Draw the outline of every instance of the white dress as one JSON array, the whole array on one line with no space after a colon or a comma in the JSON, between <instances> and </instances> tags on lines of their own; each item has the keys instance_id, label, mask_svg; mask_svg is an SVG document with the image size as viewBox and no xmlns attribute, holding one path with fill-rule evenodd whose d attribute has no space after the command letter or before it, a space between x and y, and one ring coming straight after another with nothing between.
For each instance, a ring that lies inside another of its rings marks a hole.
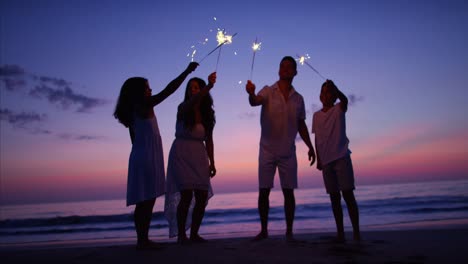
<instances>
[{"instance_id":1,"label":"white dress","mask_svg":"<svg viewBox=\"0 0 468 264\"><path fill-rule=\"evenodd\" d=\"M178 232L177 223L177 207L179 203L181 190L189 189L208 190L208 199L213 196L210 180L209 167L209 160L204 143L205 137L205 130L202 124L195 124L194 128L190 131L185 129L182 121L177 121L176 126L176 138L173 143L169 155L167 174L167 182L164 213L169 223L169 237L177 236ZM191 226L191 216L195 202L193 197L187 218L186 225L186 230Z\"/></svg>"},{"instance_id":2,"label":"white dress","mask_svg":"<svg viewBox=\"0 0 468 264\"><path fill-rule=\"evenodd\" d=\"M165 176L164 161L162 143L157 121L156 116L151 118L143 119L134 114L134 121L132 125L135 135L129 159L127 189L127 206L158 197L165 193Z\"/></svg>"}]
</instances>

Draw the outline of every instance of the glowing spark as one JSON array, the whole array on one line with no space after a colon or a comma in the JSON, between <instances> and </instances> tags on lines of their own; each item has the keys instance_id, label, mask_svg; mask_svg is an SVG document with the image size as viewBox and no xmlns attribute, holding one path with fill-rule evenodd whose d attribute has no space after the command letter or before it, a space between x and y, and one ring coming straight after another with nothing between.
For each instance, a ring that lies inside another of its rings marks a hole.
<instances>
[{"instance_id":1,"label":"glowing spark","mask_svg":"<svg viewBox=\"0 0 468 264\"><path fill-rule=\"evenodd\" d=\"M301 65L302 65L306 64L308 66L313 70L321 77L324 79L327 79L319 73L315 68L306 61L306 60L311 58L310 57L307 53L305 56L301 56L297 55L298 59L297 59Z\"/></svg>"},{"instance_id":2,"label":"glowing spark","mask_svg":"<svg viewBox=\"0 0 468 264\"><path fill-rule=\"evenodd\" d=\"M303 56L298 56L299 58L298 60L301 65L304 65L305 61L305 60L310 59L310 56L307 54Z\"/></svg>"},{"instance_id":3,"label":"glowing spark","mask_svg":"<svg viewBox=\"0 0 468 264\"><path fill-rule=\"evenodd\" d=\"M218 30L217 35L217 40L218 44L216 48L215 48L199 61L200 64L206 57L207 57L211 54L218 49L220 49L223 45L227 44L231 44L232 42L233 37L237 35L237 33L236 33L232 35L226 35L223 30ZM217 65L218 65L221 51L219 51ZM216 68L217 70L217 67Z\"/></svg>"},{"instance_id":4,"label":"glowing spark","mask_svg":"<svg viewBox=\"0 0 468 264\"><path fill-rule=\"evenodd\" d=\"M259 42L260 43L254 42L252 46L253 51L256 52L258 50L260 50L261 46L261 44L263 43Z\"/></svg>"},{"instance_id":5,"label":"glowing spark","mask_svg":"<svg viewBox=\"0 0 468 264\"><path fill-rule=\"evenodd\" d=\"M232 38L233 36L225 34L224 30L222 30L218 29L217 35L217 39L218 45L229 44L233 43L232 42Z\"/></svg>"},{"instance_id":6,"label":"glowing spark","mask_svg":"<svg viewBox=\"0 0 468 264\"><path fill-rule=\"evenodd\" d=\"M252 46L253 53L253 57L252 62L250 76L250 80L252 80L254 66L255 56L257 50L261 50L260 49L262 43L261 42L257 42L257 39L256 39Z\"/></svg>"}]
</instances>

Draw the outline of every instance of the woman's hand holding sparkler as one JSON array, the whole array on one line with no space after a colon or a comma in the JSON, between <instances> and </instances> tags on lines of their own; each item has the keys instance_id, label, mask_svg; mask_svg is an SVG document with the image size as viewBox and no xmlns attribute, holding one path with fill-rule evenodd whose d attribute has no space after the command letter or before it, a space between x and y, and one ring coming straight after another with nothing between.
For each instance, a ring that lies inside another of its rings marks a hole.
<instances>
[{"instance_id":1,"label":"woman's hand holding sparkler","mask_svg":"<svg viewBox=\"0 0 468 264\"><path fill-rule=\"evenodd\" d=\"M213 88L214 85L216 81L216 72L211 73L208 77L208 84L207 86L209 89Z\"/></svg>"},{"instance_id":2,"label":"woman's hand holding sparkler","mask_svg":"<svg viewBox=\"0 0 468 264\"><path fill-rule=\"evenodd\" d=\"M195 70L199 65L199 63L195 62L190 62L185 71L185 72L189 74L194 71L195 71Z\"/></svg>"}]
</instances>

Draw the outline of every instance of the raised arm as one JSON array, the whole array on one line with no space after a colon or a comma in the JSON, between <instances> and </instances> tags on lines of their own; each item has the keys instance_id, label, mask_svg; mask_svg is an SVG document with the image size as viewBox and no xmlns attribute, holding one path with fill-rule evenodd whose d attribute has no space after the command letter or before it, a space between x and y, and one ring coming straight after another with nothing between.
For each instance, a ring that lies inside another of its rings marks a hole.
<instances>
[{"instance_id":1,"label":"raised arm","mask_svg":"<svg viewBox=\"0 0 468 264\"><path fill-rule=\"evenodd\" d=\"M199 64L195 62L191 62L185 70L177 77L168 84L162 91L155 95L151 96L149 104L153 107L157 105L163 101L178 89L183 82L185 80L187 76L197 68Z\"/></svg>"},{"instance_id":2,"label":"raised arm","mask_svg":"<svg viewBox=\"0 0 468 264\"><path fill-rule=\"evenodd\" d=\"M311 167L314 163L316 159L314 148L311 142L307 126L304 119L303 119L299 121L298 122L298 131L300 136L309 149L308 151L308 155L309 161L311 161L310 165Z\"/></svg>"},{"instance_id":3,"label":"raised arm","mask_svg":"<svg viewBox=\"0 0 468 264\"><path fill-rule=\"evenodd\" d=\"M332 80L327 80L335 89L336 95L337 97L340 101L340 106L343 112L347 112L348 104L348 99L338 88L334 83Z\"/></svg>"},{"instance_id":4,"label":"raised arm","mask_svg":"<svg viewBox=\"0 0 468 264\"><path fill-rule=\"evenodd\" d=\"M208 84L204 87L202 87L199 93L193 96L190 100L183 104L181 109L182 113L186 113L188 111L193 111L193 107L198 103L199 103L204 96L206 96L213 87L216 82L216 72L212 72L208 77Z\"/></svg>"},{"instance_id":5,"label":"raised arm","mask_svg":"<svg viewBox=\"0 0 468 264\"><path fill-rule=\"evenodd\" d=\"M255 94L255 90L256 88L254 84L249 80L248 81L246 85L246 91L249 95L249 102L251 106L257 106L262 104L263 102L263 97Z\"/></svg>"}]
</instances>

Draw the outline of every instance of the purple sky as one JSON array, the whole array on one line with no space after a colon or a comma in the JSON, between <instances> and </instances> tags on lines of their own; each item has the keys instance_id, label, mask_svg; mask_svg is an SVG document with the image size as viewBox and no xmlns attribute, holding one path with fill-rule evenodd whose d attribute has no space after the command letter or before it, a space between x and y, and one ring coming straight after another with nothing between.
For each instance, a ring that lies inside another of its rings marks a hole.
<instances>
[{"instance_id":1,"label":"purple sky","mask_svg":"<svg viewBox=\"0 0 468 264\"><path fill-rule=\"evenodd\" d=\"M215 154L219 174L213 181L215 192L257 190L257 155L260 132L259 117L260 108L249 107L244 87L250 73L253 53L251 47L256 37L263 45L256 55L253 76L258 89L276 82L279 62L284 55L310 54L309 63L327 78L331 78L352 101L347 117L348 131L358 185L387 182L468 178L468 120L466 116L468 53L468 4L462 1L290 1L279 3L268 1L164 1L76 1L15 1L3 0L0 5L0 203L8 203L119 198L125 197L126 172L130 145L128 131L113 118L112 114L121 85L128 77L141 76L149 79L153 92L158 91L187 67L192 44L197 50L195 61L199 60L216 46L216 30L221 27L229 34L237 33L232 44L223 46L217 71L218 79L213 94L217 119L215 131ZM312 113L320 108L319 89L324 80L306 65L299 65L299 72L293 84L305 98L307 113L306 122L310 130ZM183 98L184 82L179 91L155 108L163 140L166 157L173 139L177 105ZM300 188L322 186L320 172L307 166L307 150L302 142L298 141ZM216 68L218 51L207 57L193 75L205 78ZM204 45L200 44L206 37L209 41Z\"/></svg>"}]
</instances>

